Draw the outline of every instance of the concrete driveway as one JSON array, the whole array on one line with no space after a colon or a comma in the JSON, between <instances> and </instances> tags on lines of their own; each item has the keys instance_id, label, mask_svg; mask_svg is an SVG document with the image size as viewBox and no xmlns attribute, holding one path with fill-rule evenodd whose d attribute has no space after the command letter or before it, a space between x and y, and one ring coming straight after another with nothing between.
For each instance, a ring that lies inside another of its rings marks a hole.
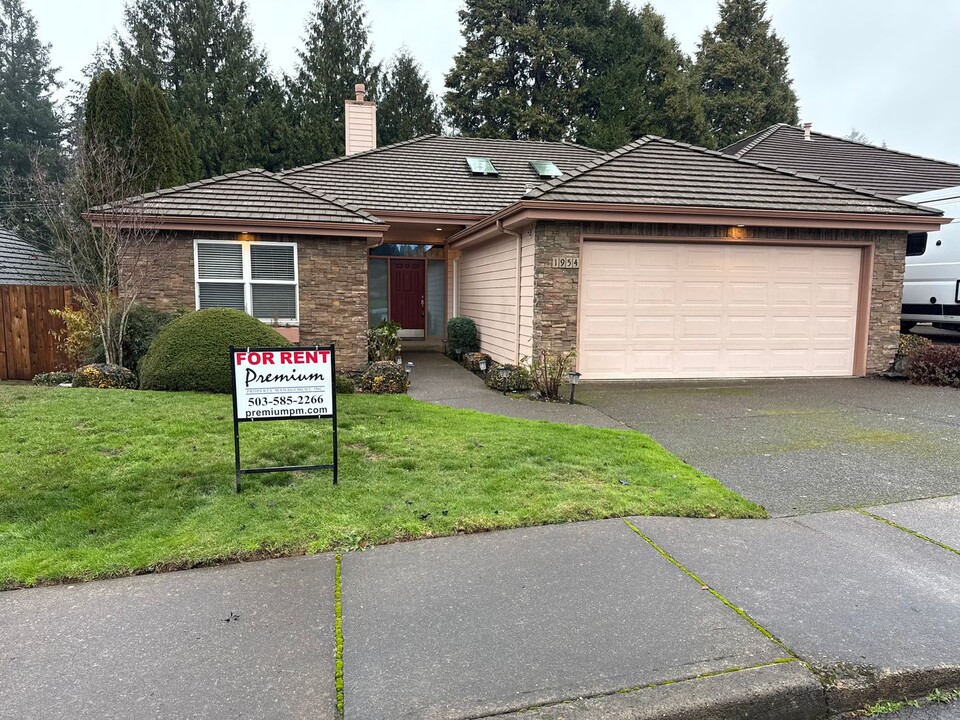
<instances>
[{"instance_id":1,"label":"concrete driveway","mask_svg":"<svg viewBox=\"0 0 960 720\"><path fill-rule=\"evenodd\" d=\"M681 458L749 498L765 506L772 515L792 515L847 507L880 504L960 493L960 390L920 387L883 379L843 379L687 382L683 383L584 383L578 388L577 399L640 431L649 434Z\"/></svg>"}]
</instances>

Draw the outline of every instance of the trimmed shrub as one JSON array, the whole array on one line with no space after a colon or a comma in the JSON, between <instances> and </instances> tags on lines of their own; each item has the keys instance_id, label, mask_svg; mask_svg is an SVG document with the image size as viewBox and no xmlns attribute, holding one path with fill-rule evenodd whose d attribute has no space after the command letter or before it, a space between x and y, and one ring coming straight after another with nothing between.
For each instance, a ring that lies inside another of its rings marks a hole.
<instances>
[{"instance_id":1,"label":"trimmed shrub","mask_svg":"<svg viewBox=\"0 0 960 720\"><path fill-rule=\"evenodd\" d=\"M401 341L399 334L401 327L398 323L384 320L374 328L368 330L368 358L371 362L395 360L400 353L401 347Z\"/></svg>"},{"instance_id":2,"label":"trimmed shrub","mask_svg":"<svg viewBox=\"0 0 960 720\"><path fill-rule=\"evenodd\" d=\"M910 365L913 356L918 352L926 348L933 346L933 342L928 338L922 336L904 333L900 335L897 354L894 361L892 370L896 373L906 373Z\"/></svg>"},{"instance_id":3,"label":"trimmed shrub","mask_svg":"<svg viewBox=\"0 0 960 720\"><path fill-rule=\"evenodd\" d=\"M454 317L447 322L447 342L449 352L455 356L464 353L479 351L479 341L477 328L475 323L472 319L465 317Z\"/></svg>"},{"instance_id":4,"label":"trimmed shrub","mask_svg":"<svg viewBox=\"0 0 960 720\"><path fill-rule=\"evenodd\" d=\"M32 379L32 384L40 386L57 386L64 383L73 383L75 377L74 373L66 372L48 372L35 375Z\"/></svg>"},{"instance_id":5,"label":"trimmed shrub","mask_svg":"<svg viewBox=\"0 0 960 720\"><path fill-rule=\"evenodd\" d=\"M84 387L106 389L136 389L138 385L136 375L130 370L115 364L95 363L81 367L76 371L73 381L74 387Z\"/></svg>"},{"instance_id":6,"label":"trimmed shrub","mask_svg":"<svg viewBox=\"0 0 960 720\"><path fill-rule=\"evenodd\" d=\"M348 376L338 374L335 379L336 394L353 394L355 391L355 384L352 378Z\"/></svg>"},{"instance_id":7,"label":"trimmed shrub","mask_svg":"<svg viewBox=\"0 0 960 720\"><path fill-rule=\"evenodd\" d=\"M277 331L242 311L223 308L212 308L189 313L167 324L156 336L149 350L140 363L140 381L142 389L231 393L230 347L288 347L293 345Z\"/></svg>"},{"instance_id":8,"label":"trimmed shrub","mask_svg":"<svg viewBox=\"0 0 960 720\"><path fill-rule=\"evenodd\" d=\"M134 371L138 371L140 362L149 349L157 333L166 325L182 313L169 313L158 311L144 305L137 303L131 306L128 312L125 330L122 341L123 363ZM105 361L105 356L101 338L98 334L94 339L92 354L94 362L101 363ZM115 325L119 325L119 313L115 313L113 321Z\"/></svg>"},{"instance_id":9,"label":"trimmed shrub","mask_svg":"<svg viewBox=\"0 0 960 720\"><path fill-rule=\"evenodd\" d=\"M409 381L404 368L394 362L381 361L372 363L360 377L357 388L360 392L374 394L398 394L405 393L409 385Z\"/></svg>"},{"instance_id":10,"label":"trimmed shrub","mask_svg":"<svg viewBox=\"0 0 960 720\"><path fill-rule=\"evenodd\" d=\"M511 365L504 365L493 369L489 372L486 378L486 383L488 387L496 390L514 392L523 392L529 390L532 385L530 373L527 369L521 366ZM501 378L500 371L503 367L509 369L509 373L505 379Z\"/></svg>"},{"instance_id":11,"label":"trimmed shrub","mask_svg":"<svg viewBox=\"0 0 960 720\"><path fill-rule=\"evenodd\" d=\"M907 369L907 375L910 382L914 384L944 386L960 388L960 346L934 345L914 352L910 357Z\"/></svg>"}]
</instances>

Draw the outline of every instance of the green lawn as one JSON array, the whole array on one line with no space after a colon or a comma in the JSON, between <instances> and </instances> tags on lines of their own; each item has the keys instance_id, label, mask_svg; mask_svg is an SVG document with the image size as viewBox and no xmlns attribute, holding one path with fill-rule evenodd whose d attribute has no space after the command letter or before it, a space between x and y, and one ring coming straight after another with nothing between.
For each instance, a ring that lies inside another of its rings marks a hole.
<instances>
[{"instance_id":1,"label":"green lawn","mask_svg":"<svg viewBox=\"0 0 960 720\"><path fill-rule=\"evenodd\" d=\"M2 384L0 398L0 588L210 564L222 560L362 547L371 544L457 533L634 514L745 517L764 516L764 510L681 462L643 434L510 419L424 404L403 396L340 396L341 484L334 489L329 472L246 475L243 494L234 494L231 397L199 394L50 388ZM245 466L329 462L329 423L321 421L246 423L241 428Z\"/></svg>"}]
</instances>

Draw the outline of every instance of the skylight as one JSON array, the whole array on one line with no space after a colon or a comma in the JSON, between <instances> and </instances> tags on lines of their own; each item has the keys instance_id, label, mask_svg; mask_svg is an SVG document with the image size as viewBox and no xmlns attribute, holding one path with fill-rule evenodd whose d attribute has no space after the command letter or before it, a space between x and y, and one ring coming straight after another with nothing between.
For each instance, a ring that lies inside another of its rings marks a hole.
<instances>
[{"instance_id":1,"label":"skylight","mask_svg":"<svg viewBox=\"0 0 960 720\"><path fill-rule=\"evenodd\" d=\"M558 177L563 174L553 161L540 160L533 160L529 162L531 166L540 178L547 179Z\"/></svg>"},{"instance_id":2,"label":"skylight","mask_svg":"<svg viewBox=\"0 0 960 720\"><path fill-rule=\"evenodd\" d=\"M499 174L497 170L490 159L481 157L466 157L466 161L473 175L497 176Z\"/></svg>"}]
</instances>

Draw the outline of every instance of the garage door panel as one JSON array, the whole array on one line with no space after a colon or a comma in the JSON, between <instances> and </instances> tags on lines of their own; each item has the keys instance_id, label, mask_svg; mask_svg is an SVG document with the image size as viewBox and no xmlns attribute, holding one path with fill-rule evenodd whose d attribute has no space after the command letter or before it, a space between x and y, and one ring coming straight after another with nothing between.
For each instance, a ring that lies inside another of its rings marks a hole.
<instances>
[{"instance_id":1,"label":"garage door panel","mask_svg":"<svg viewBox=\"0 0 960 720\"><path fill-rule=\"evenodd\" d=\"M659 339L673 340L675 336L675 328L676 318L672 315L663 316L645 315L637 315L632 317L631 324L633 331L631 335L632 338L642 338L646 340Z\"/></svg>"},{"instance_id":2,"label":"garage door panel","mask_svg":"<svg viewBox=\"0 0 960 720\"><path fill-rule=\"evenodd\" d=\"M733 307L753 306L758 307L766 307L769 302L768 283L760 281L749 282L736 282L732 281L727 284L727 305Z\"/></svg>"},{"instance_id":3,"label":"garage door panel","mask_svg":"<svg viewBox=\"0 0 960 720\"><path fill-rule=\"evenodd\" d=\"M661 305L672 308L676 302L676 283L672 281L650 281L638 280L633 283L633 291L632 300L634 304L643 304L644 306Z\"/></svg>"},{"instance_id":4,"label":"garage door panel","mask_svg":"<svg viewBox=\"0 0 960 720\"><path fill-rule=\"evenodd\" d=\"M579 366L585 378L608 379L852 375L856 333L860 269L860 249L727 245L712 246L668 243L587 242L584 247L581 275L580 340Z\"/></svg>"}]
</instances>

